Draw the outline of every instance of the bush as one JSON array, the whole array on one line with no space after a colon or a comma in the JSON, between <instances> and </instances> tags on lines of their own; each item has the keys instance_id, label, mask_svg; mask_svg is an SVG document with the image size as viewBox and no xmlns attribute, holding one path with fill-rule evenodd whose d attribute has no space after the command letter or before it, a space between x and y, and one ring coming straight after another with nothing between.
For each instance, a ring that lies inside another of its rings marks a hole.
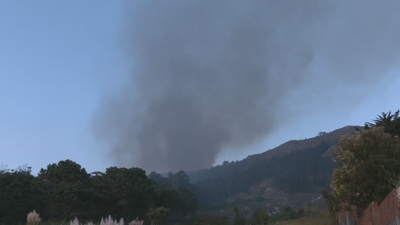
<instances>
[{"instance_id":1,"label":"bush","mask_svg":"<svg viewBox=\"0 0 400 225\"><path fill-rule=\"evenodd\" d=\"M394 187L389 181L393 176L393 172L400 175L400 143L398 137L384 132L384 127L375 127L371 129L362 131L347 138L341 138L336 148L331 149L337 156L333 161L339 163L340 167L335 169L331 181L331 190L325 190L323 194L331 210L337 211L340 210L339 203L346 202L358 207L364 210L373 201L380 203Z\"/></svg>"}]
</instances>

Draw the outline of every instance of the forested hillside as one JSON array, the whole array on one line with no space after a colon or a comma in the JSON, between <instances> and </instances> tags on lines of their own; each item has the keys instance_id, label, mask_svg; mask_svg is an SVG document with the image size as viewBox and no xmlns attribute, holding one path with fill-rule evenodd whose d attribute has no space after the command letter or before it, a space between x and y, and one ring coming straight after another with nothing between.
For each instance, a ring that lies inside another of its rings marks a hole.
<instances>
[{"instance_id":1,"label":"forested hillside","mask_svg":"<svg viewBox=\"0 0 400 225\"><path fill-rule=\"evenodd\" d=\"M329 182L335 163L328 157L321 157L329 149L329 145L322 141L319 145L289 154L280 156L276 156L261 163L255 164L244 170L234 170L231 174L224 177L213 178L209 178L201 181L196 184L199 188L203 188L211 191L215 200L222 200L241 192L247 192L250 187L267 179L273 179L273 184L276 188L286 190L290 192L317 192L323 187L329 186ZM228 168L236 165L233 163L225 166Z\"/></svg>"},{"instance_id":2,"label":"forested hillside","mask_svg":"<svg viewBox=\"0 0 400 225\"><path fill-rule=\"evenodd\" d=\"M323 141L327 144L328 148L334 145L338 142L340 137L344 136L346 137L351 135L356 131L355 126L347 126L328 133L326 132L320 132L317 136L310 138L302 140L291 140L273 149L264 152L259 154L251 155L244 159L240 161L232 162L225 161L223 165L219 165L209 168L201 170L194 172L188 172L191 181L194 183L207 179L215 179L221 177L225 177L239 171L244 170L256 164L263 163L267 160L278 157L288 154L307 149L314 147L318 145Z\"/></svg>"}]
</instances>

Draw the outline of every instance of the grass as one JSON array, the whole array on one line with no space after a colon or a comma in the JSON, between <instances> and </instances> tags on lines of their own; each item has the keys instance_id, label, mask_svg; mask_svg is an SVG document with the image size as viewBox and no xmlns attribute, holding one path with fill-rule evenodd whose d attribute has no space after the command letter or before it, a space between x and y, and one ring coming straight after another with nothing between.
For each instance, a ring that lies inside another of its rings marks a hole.
<instances>
[{"instance_id":1,"label":"grass","mask_svg":"<svg viewBox=\"0 0 400 225\"><path fill-rule=\"evenodd\" d=\"M42 220L39 216L39 213L38 215L34 209L33 211L28 214L27 217L27 224L30 225L38 225L41 221Z\"/></svg>"},{"instance_id":2,"label":"grass","mask_svg":"<svg viewBox=\"0 0 400 225\"><path fill-rule=\"evenodd\" d=\"M310 213L306 213L306 215L298 219L286 221L281 221L274 224L275 225L305 225L303 224L312 225L337 225L338 223L336 218L326 210L322 212Z\"/></svg>"}]
</instances>

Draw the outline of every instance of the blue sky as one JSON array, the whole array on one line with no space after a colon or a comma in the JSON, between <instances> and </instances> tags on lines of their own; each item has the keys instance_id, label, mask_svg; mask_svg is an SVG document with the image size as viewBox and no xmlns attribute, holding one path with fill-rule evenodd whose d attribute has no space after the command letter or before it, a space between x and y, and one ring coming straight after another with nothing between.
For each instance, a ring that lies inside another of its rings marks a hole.
<instances>
[{"instance_id":1,"label":"blue sky","mask_svg":"<svg viewBox=\"0 0 400 225\"><path fill-rule=\"evenodd\" d=\"M126 54L126 5L119 1L14 1L0 0L0 164L7 165L10 169L26 164L33 167L34 174L47 165L61 160L70 159L77 162L89 172L104 171L107 167L120 165L110 155L110 145L93 135L93 115L101 108L104 101L111 96L118 95L119 91L129 81L135 59ZM306 93L310 90L307 100L296 100L296 92L292 92L285 98L287 102L296 101L291 110L299 115L290 118L289 122L278 127L274 131L263 138L239 148L225 148L218 156L216 163L241 159L250 154L260 153L292 139L303 139L315 136L321 131L328 132L347 125L361 125L373 119L382 112L395 111L400 108L400 100L398 92L400 85L400 66L391 66L382 74L377 73L374 82L359 86L350 84L333 86L329 95L322 91L325 101L313 96L318 95L318 82L311 86L299 88L298 92ZM330 69L319 63L313 70L322 71ZM131 166L138 166L133 161ZM128 7L136 7L134 3Z\"/></svg>"},{"instance_id":2,"label":"blue sky","mask_svg":"<svg viewBox=\"0 0 400 225\"><path fill-rule=\"evenodd\" d=\"M19 165L28 164L33 167L33 171L37 171L41 168L64 159L71 159L79 163L90 171L101 170L113 164L102 156L104 149L93 141L90 126L90 118L102 97L125 81L128 66L122 57L119 38L122 9L118 1L105 1L100 4L96 1L75 2L33 1L0 1L0 8L0 119L0 141L1 163L13 169Z\"/></svg>"}]
</instances>

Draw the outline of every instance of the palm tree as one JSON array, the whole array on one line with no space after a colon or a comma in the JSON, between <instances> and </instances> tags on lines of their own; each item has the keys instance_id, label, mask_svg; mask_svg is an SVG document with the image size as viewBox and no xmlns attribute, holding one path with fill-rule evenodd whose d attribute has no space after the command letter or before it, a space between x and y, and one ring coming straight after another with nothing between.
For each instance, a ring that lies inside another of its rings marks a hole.
<instances>
[{"instance_id":1,"label":"palm tree","mask_svg":"<svg viewBox=\"0 0 400 225\"><path fill-rule=\"evenodd\" d=\"M392 114L390 110L389 113L386 113L382 112L382 115L378 115L378 117L374 120L374 123L372 123L366 122L364 128L364 129L368 130L376 126L382 126L384 127L384 131L393 135L393 136L398 135L400 135L400 116L399 118L400 109L393 114Z\"/></svg>"}]
</instances>

